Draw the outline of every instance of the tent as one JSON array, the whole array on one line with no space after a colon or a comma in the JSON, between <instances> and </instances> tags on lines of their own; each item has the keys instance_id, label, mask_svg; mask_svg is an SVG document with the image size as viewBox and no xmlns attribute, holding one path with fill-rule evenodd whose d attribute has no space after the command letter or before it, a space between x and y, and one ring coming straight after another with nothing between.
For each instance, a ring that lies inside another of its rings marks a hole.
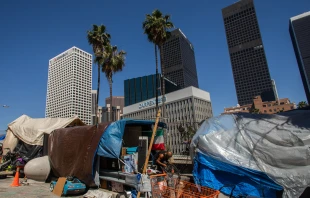
<instances>
[{"instance_id":1,"label":"tent","mask_svg":"<svg viewBox=\"0 0 310 198\"><path fill-rule=\"evenodd\" d=\"M85 126L68 128L58 129L50 134L48 142L48 154L50 161L53 174L57 177L75 176L89 186L96 186L94 178L97 170L95 166L98 161L98 156L113 158L119 158L122 146L122 142L125 129L126 126L134 125L139 126L147 125L151 127L154 123L154 121L140 120L125 119L107 124L100 124L97 126ZM166 124L159 122L158 127L166 127Z\"/></svg>"},{"instance_id":2,"label":"tent","mask_svg":"<svg viewBox=\"0 0 310 198\"><path fill-rule=\"evenodd\" d=\"M8 124L8 127L6 137L3 143L3 148L8 148L13 151L19 142L19 139L23 143L29 145L43 146L43 138L44 134L49 134L56 129L63 128L70 126L79 126L86 125L76 116L69 118L32 118L26 115L23 115L18 118L12 122ZM4 154L8 151L4 150Z\"/></svg>"},{"instance_id":3,"label":"tent","mask_svg":"<svg viewBox=\"0 0 310 198\"><path fill-rule=\"evenodd\" d=\"M216 189L220 189L223 193L228 195L232 192L232 196L247 195L261 197L275 197L278 191L284 190L283 197L295 198L300 196L310 184L310 157L309 153L310 141L310 111L302 111L297 110L283 113L276 115L256 114L242 113L218 116L205 121L192 139L191 148L191 152L194 162L194 167L193 174L196 183Z\"/></svg>"}]
</instances>

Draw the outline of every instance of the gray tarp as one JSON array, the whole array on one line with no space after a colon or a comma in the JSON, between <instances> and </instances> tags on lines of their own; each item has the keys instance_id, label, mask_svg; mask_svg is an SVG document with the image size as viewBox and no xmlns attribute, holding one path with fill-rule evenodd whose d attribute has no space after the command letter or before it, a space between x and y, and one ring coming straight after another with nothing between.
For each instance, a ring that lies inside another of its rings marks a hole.
<instances>
[{"instance_id":1,"label":"gray tarp","mask_svg":"<svg viewBox=\"0 0 310 198\"><path fill-rule=\"evenodd\" d=\"M298 110L276 115L250 114L244 113L229 115L224 115L210 119L204 122L193 138L191 146L192 156L194 156L194 150L199 151L220 161L234 165L264 172L273 180L284 188L284 192L283 197L295 198L300 196L306 187L310 186L310 111L304 110Z\"/></svg>"}]
</instances>

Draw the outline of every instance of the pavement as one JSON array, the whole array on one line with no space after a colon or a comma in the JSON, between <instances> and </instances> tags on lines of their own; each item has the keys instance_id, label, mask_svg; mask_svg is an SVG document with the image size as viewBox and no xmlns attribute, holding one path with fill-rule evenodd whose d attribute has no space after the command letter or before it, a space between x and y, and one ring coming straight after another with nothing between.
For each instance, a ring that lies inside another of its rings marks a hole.
<instances>
[{"instance_id":1,"label":"pavement","mask_svg":"<svg viewBox=\"0 0 310 198\"><path fill-rule=\"evenodd\" d=\"M28 179L27 183L29 183L29 185L22 185L18 187L12 187L10 186L13 181L14 177L9 177L5 179L0 179L0 198L11 198L9 197L16 198L58 198L58 196L54 195L49 189L49 183L38 182L33 180ZM67 196L65 197L77 198L81 198L84 196L82 195L78 196ZM229 198L226 196L221 194L218 198ZM20 178L20 182L24 181L22 180L24 179Z\"/></svg>"},{"instance_id":2,"label":"pavement","mask_svg":"<svg viewBox=\"0 0 310 198\"><path fill-rule=\"evenodd\" d=\"M49 183L38 182L33 180L29 180L26 182L30 184L28 185L22 185L18 187L12 187L10 186L13 181L13 177L9 177L5 179L0 179L0 198L11 198L9 197L16 198L58 198L58 196L54 195L49 189ZM76 198L79 197L84 197L82 196L71 196ZM20 182L24 181L22 180L24 179L20 178Z\"/></svg>"}]
</instances>

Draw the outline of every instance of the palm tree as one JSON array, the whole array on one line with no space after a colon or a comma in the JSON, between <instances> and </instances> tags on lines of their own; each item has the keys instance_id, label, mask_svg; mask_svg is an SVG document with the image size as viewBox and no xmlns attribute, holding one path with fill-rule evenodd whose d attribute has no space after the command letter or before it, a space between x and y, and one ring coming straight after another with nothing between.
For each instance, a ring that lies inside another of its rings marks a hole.
<instances>
[{"instance_id":1,"label":"palm tree","mask_svg":"<svg viewBox=\"0 0 310 198\"><path fill-rule=\"evenodd\" d=\"M306 101L302 101L300 102L299 102L297 106L299 108L297 109L303 108L308 106L307 102Z\"/></svg>"},{"instance_id":2,"label":"palm tree","mask_svg":"<svg viewBox=\"0 0 310 198\"><path fill-rule=\"evenodd\" d=\"M102 72L105 73L106 76L109 83L110 93L111 109L111 111L113 106L112 99L112 86L113 80L112 78L114 73L122 71L125 65L125 58L126 52L122 50L120 51L118 51L117 46L112 46L111 44L107 44L103 53L103 58L101 62L100 61L102 68Z\"/></svg>"},{"instance_id":3,"label":"palm tree","mask_svg":"<svg viewBox=\"0 0 310 198\"><path fill-rule=\"evenodd\" d=\"M98 124L98 119L97 115L98 109L99 93L100 89L100 66L99 62L101 62L102 56L104 50L104 46L110 43L111 36L106 31L106 27L103 25L98 26L94 24L92 30L87 31L87 39L89 44L92 45L93 50L95 57L94 63L97 64L98 68L98 74L97 91L96 106L95 110L96 116L96 124Z\"/></svg>"},{"instance_id":4,"label":"palm tree","mask_svg":"<svg viewBox=\"0 0 310 198\"><path fill-rule=\"evenodd\" d=\"M173 24L170 20L170 15L163 15L162 12L157 9L152 12L152 14L147 14L144 22L143 23L144 35L145 33L148 37L149 42L154 43L155 47L155 51L156 71L156 87L158 87L157 77L158 75L158 65L157 52L157 48L158 46L160 52L161 72L163 77L162 78L162 95L164 98L165 94L165 88L164 73L163 52L163 45L165 41L169 39L171 35L171 31L167 31L175 26ZM158 109L158 93L156 89L156 109ZM163 110L163 115L165 118L165 108L164 99L162 104Z\"/></svg>"}]
</instances>

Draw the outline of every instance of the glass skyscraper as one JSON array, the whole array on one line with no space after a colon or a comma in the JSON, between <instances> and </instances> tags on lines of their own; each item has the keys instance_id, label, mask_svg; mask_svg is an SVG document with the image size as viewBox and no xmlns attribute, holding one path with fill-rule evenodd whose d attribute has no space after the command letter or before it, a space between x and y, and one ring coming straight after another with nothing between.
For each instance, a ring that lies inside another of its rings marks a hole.
<instances>
[{"instance_id":1,"label":"glass skyscraper","mask_svg":"<svg viewBox=\"0 0 310 198\"><path fill-rule=\"evenodd\" d=\"M182 88L187 88L185 87L193 86L199 89L198 81L196 65L195 59L194 48L192 44L185 35L180 29L176 29L171 32L171 38L164 43L163 48L163 57L165 72L164 76Z\"/></svg>"},{"instance_id":2,"label":"glass skyscraper","mask_svg":"<svg viewBox=\"0 0 310 198\"><path fill-rule=\"evenodd\" d=\"M253 0L241 0L223 9L222 10L227 40L235 85L238 102L241 105L251 104L253 100L253 97L260 95L264 101L275 101L275 96L269 71L262 39L257 18Z\"/></svg>"},{"instance_id":3,"label":"glass skyscraper","mask_svg":"<svg viewBox=\"0 0 310 198\"><path fill-rule=\"evenodd\" d=\"M162 95L161 94L160 90L160 82L161 84L160 77L160 73L158 76L158 82L159 86L157 89L156 86L156 74L152 74L154 75L151 75L140 77L125 80L124 83L124 88L125 106L127 106L141 102L147 100L156 96L156 89L158 92L158 96ZM180 89L181 88L174 83L167 79L165 79L166 94Z\"/></svg>"},{"instance_id":4,"label":"glass skyscraper","mask_svg":"<svg viewBox=\"0 0 310 198\"><path fill-rule=\"evenodd\" d=\"M302 80L308 103L310 103L310 12L307 12L300 15L291 18L290 20L289 29L297 61Z\"/></svg>"}]
</instances>

